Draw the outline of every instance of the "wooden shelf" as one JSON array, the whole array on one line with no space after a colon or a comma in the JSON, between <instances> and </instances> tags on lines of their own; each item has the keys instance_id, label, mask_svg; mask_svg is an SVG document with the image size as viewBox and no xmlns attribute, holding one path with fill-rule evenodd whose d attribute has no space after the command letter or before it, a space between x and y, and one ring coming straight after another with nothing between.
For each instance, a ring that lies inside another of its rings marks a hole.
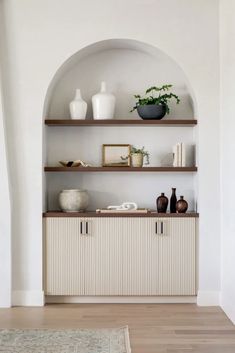
<instances>
[{"instance_id":1,"label":"wooden shelf","mask_svg":"<svg viewBox=\"0 0 235 353\"><path fill-rule=\"evenodd\" d=\"M159 120L143 120L141 119L137 120L130 119L122 120L118 119L102 120L83 120L61 119L63 120L55 119L46 119L45 124L49 126L106 126L179 126L184 127L193 126L197 125L197 120L193 119L186 119L188 120L181 119L169 120L165 119Z\"/></svg>"},{"instance_id":2,"label":"wooden shelf","mask_svg":"<svg viewBox=\"0 0 235 353\"><path fill-rule=\"evenodd\" d=\"M106 214L102 213L96 213L95 211L77 212L72 212L68 213L60 211L50 211L43 213L43 218L54 217L62 217L66 218L71 217L120 217L157 217L162 218L166 217L181 218L186 218L190 217L197 218L199 217L199 214L195 212L180 213L157 213L156 211L152 211L148 213L126 213L128 214L122 213L110 213Z\"/></svg>"},{"instance_id":3,"label":"wooden shelf","mask_svg":"<svg viewBox=\"0 0 235 353\"><path fill-rule=\"evenodd\" d=\"M197 171L197 167L140 167L142 168L135 167L71 167L51 166L47 166L43 168L45 172L99 172L195 172Z\"/></svg>"}]
</instances>

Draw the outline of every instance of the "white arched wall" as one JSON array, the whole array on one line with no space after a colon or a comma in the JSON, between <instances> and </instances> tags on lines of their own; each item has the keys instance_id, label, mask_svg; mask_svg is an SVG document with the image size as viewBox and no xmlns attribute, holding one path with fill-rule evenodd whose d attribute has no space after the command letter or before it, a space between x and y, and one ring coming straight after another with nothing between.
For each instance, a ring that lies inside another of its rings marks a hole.
<instances>
[{"instance_id":1,"label":"white arched wall","mask_svg":"<svg viewBox=\"0 0 235 353\"><path fill-rule=\"evenodd\" d=\"M45 101L44 110L44 116L61 118L69 117L69 103L73 96L78 84L82 90L84 98L88 103L87 119L92 118L91 96L97 92L101 79L106 80L111 91L113 91L116 97L116 106L115 115L119 118L135 119L139 115L135 112L130 115L130 110L134 102L134 94L138 93L143 93L153 82L158 85L169 83L173 84L173 91L181 96L181 105L170 104L171 112L168 118L178 118L185 119L192 118L197 115L196 106L193 102L195 98L189 83L183 71L175 61L159 49L146 43L131 39L108 39L91 44L80 50L70 57L57 71L49 87Z\"/></svg>"},{"instance_id":2,"label":"white arched wall","mask_svg":"<svg viewBox=\"0 0 235 353\"><path fill-rule=\"evenodd\" d=\"M220 207L219 144L219 104L218 1L182 0L148 2L148 6L141 1L131 0L126 3L107 0L92 4L92 12L90 2L79 2L71 0L69 4L64 0L60 0L60 5L54 0L32 1L27 3L14 0L3 0L6 26L8 69L6 73L10 90L6 102L6 126L9 144L9 160L13 192L13 273L13 304L28 304L41 305L43 296L42 287L42 167L43 163L42 154L42 109L48 86L58 68L77 51L93 43L112 38L127 38L147 43L166 53L181 66L194 90L197 103L198 131L199 141L197 154L199 167L198 180L200 221L199 268L199 303L204 304L218 304L220 285Z\"/></svg>"},{"instance_id":3,"label":"white arched wall","mask_svg":"<svg viewBox=\"0 0 235 353\"><path fill-rule=\"evenodd\" d=\"M57 72L50 86L46 100L45 113L47 118L69 118L69 103L73 98L76 87L81 88L84 98L88 103L88 119L92 117L91 97L99 88L101 80L106 80L110 89L116 97L115 117L119 119L140 119L136 112L130 114L130 110L134 103L133 95L139 92L143 92L152 85L173 84L173 91L182 98L180 105L171 104L168 119L183 118L194 118L194 113L186 76L176 63L158 49L145 43L126 39L111 39L90 45L72 56ZM125 201L135 201L139 206L155 209L156 197L163 191L170 197L172 187L176 187L178 195L184 195L188 201L190 210L195 210L194 174L160 174L152 173L143 175L137 173L125 174L121 173L91 174L80 175L74 172L68 175L52 173L47 175L47 209L58 209L58 195L62 188L82 188L87 189L90 195L89 209L93 210L97 208L106 207L111 204L119 204ZM101 165L102 144L113 143L127 143L140 147L144 146L150 153L150 162L152 166L160 165L165 156L172 152L172 146L181 140L193 148L195 144L195 131L191 128L154 128L148 127L140 128L134 127L86 128L47 128L47 165L57 165L59 160L81 159L93 165ZM193 156L188 161L188 165L195 165Z\"/></svg>"}]
</instances>

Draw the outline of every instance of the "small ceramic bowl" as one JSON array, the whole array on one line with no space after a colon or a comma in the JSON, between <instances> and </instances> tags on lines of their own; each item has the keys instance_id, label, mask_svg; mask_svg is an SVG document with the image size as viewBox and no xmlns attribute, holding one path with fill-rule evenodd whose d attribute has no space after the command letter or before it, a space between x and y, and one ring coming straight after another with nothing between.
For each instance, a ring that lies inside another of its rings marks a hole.
<instances>
[{"instance_id":1,"label":"small ceramic bowl","mask_svg":"<svg viewBox=\"0 0 235 353\"><path fill-rule=\"evenodd\" d=\"M81 164L81 162L76 160L75 161L71 161L66 160L62 161L59 161L60 164L65 167L79 167Z\"/></svg>"}]
</instances>

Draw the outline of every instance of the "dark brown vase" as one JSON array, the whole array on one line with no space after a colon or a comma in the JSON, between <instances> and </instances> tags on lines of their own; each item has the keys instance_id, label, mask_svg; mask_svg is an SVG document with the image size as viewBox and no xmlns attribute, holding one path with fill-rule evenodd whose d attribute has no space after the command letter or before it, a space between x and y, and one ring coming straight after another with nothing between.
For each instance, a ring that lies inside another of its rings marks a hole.
<instances>
[{"instance_id":1,"label":"dark brown vase","mask_svg":"<svg viewBox=\"0 0 235 353\"><path fill-rule=\"evenodd\" d=\"M177 213L184 213L186 212L188 208L188 204L186 200L185 201L183 196L180 196L180 200L177 201L176 205L176 209Z\"/></svg>"},{"instance_id":2,"label":"dark brown vase","mask_svg":"<svg viewBox=\"0 0 235 353\"><path fill-rule=\"evenodd\" d=\"M172 188L172 194L170 200L170 212L172 213L176 213L176 205L177 201L176 192L176 188Z\"/></svg>"},{"instance_id":3,"label":"dark brown vase","mask_svg":"<svg viewBox=\"0 0 235 353\"><path fill-rule=\"evenodd\" d=\"M168 198L163 194L165 193L161 193L161 196L158 197L156 202L157 206L157 211L160 213L166 213L167 208L168 204Z\"/></svg>"}]
</instances>

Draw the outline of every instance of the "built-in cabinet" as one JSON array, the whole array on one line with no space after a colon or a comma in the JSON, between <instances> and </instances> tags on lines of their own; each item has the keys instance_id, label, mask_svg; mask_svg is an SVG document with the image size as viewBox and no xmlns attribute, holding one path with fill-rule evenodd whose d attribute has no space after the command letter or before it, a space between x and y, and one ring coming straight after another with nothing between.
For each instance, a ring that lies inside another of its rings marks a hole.
<instances>
[{"instance_id":1,"label":"built-in cabinet","mask_svg":"<svg viewBox=\"0 0 235 353\"><path fill-rule=\"evenodd\" d=\"M192 217L86 217L66 217L44 217L44 245L45 283L45 295L82 296L183 296L196 295L196 226L197 218Z\"/></svg>"}]
</instances>

